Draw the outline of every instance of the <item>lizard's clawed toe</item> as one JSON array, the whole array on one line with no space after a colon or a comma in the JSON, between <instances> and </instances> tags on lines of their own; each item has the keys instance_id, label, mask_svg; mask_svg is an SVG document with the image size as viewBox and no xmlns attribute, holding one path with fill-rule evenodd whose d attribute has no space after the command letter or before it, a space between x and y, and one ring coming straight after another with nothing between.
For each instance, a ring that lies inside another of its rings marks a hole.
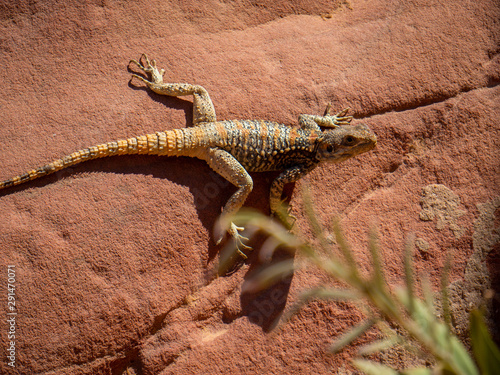
<instances>
[{"instance_id":1,"label":"lizard's clawed toe","mask_svg":"<svg viewBox=\"0 0 500 375\"><path fill-rule=\"evenodd\" d=\"M243 229L245 228L236 226L234 223L231 223L231 226L229 230L230 235L233 237L236 247L237 253L245 259L247 259L247 254L243 253L242 249L248 251L253 249L249 246L244 243L244 241L248 241L250 240L246 237L241 235L239 232L245 230Z\"/></svg>"},{"instance_id":2,"label":"lizard's clawed toe","mask_svg":"<svg viewBox=\"0 0 500 375\"><path fill-rule=\"evenodd\" d=\"M238 233L244 230L244 227L240 227L231 222L230 228L228 230L229 235L232 237L236 248L236 251L242 258L247 259L248 257L242 250L248 251L252 251L252 247L245 244L250 239ZM224 232L216 239L216 245L220 245L224 237Z\"/></svg>"},{"instance_id":3,"label":"lizard's clawed toe","mask_svg":"<svg viewBox=\"0 0 500 375\"><path fill-rule=\"evenodd\" d=\"M353 119L353 116L348 115L347 117L346 115L350 109L349 107L342 110L335 115L331 116L335 125L346 125L350 124Z\"/></svg>"},{"instance_id":4,"label":"lizard's clawed toe","mask_svg":"<svg viewBox=\"0 0 500 375\"><path fill-rule=\"evenodd\" d=\"M132 76L140 79L144 82L148 84L158 84L163 82L164 69L158 70L156 64L155 59L150 61L146 54L142 54L140 60L130 60L129 64L133 63L139 67L143 71L147 74L151 75L152 83L137 74L133 74ZM143 62L144 59L144 64Z\"/></svg>"},{"instance_id":5,"label":"lizard's clawed toe","mask_svg":"<svg viewBox=\"0 0 500 375\"><path fill-rule=\"evenodd\" d=\"M293 209L291 204L287 204L286 202L282 200L277 208L272 209L272 216L276 218L283 226L289 230L293 227L297 219L297 217L292 214L292 209Z\"/></svg>"},{"instance_id":6,"label":"lizard's clawed toe","mask_svg":"<svg viewBox=\"0 0 500 375\"><path fill-rule=\"evenodd\" d=\"M342 125L346 125L350 124L353 118L353 116L347 115L347 114L350 109L349 107L346 108L342 110L335 115L331 115L330 113L331 107L331 103L328 103L324 113L324 117L329 118L332 124L337 126Z\"/></svg>"}]
</instances>

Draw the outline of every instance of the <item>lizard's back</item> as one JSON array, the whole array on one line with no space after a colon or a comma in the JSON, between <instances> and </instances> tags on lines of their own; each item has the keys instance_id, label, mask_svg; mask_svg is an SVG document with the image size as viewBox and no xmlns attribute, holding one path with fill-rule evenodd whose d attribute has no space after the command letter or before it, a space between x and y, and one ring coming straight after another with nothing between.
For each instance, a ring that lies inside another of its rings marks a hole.
<instances>
[{"instance_id":1,"label":"lizard's back","mask_svg":"<svg viewBox=\"0 0 500 375\"><path fill-rule=\"evenodd\" d=\"M165 132L170 145L163 154L173 156L190 156L198 157L197 153L201 150L210 147L222 149L228 152L238 160L246 170L254 172L280 170L296 164L303 159L311 160L314 156L314 145L319 133L290 127L276 122L255 120L231 120L202 124L196 127L170 130Z\"/></svg>"}]
</instances>

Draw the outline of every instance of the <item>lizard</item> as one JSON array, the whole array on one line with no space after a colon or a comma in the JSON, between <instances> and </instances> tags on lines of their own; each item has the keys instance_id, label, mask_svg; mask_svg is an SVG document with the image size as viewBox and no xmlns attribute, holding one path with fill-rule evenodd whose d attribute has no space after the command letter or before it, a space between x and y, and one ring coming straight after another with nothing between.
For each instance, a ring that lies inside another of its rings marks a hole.
<instances>
[{"instance_id":1,"label":"lizard","mask_svg":"<svg viewBox=\"0 0 500 375\"><path fill-rule=\"evenodd\" d=\"M30 181L85 161L115 155L140 154L195 157L204 160L216 172L237 187L237 191L231 196L222 209L221 217L230 217L242 207L253 186L253 181L248 172L280 171L270 187L270 212L286 223L286 218L281 209L283 188L285 184L297 181L323 162L337 163L373 149L377 143L377 136L364 124L351 125L352 116L347 116L348 108L330 116L330 103L327 107L323 116L303 114L298 118L299 128L290 127L276 122L260 120L237 120L217 121L214 106L206 89L201 86L187 83L163 83L164 69L158 69L155 61L142 54L138 60L130 60L129 64L135 64L147 77L132 72L131 80L137 78L144 83L155 93L174 97L193 95L193 127L168 130L105 143L79 150L36 169L0 182L0 190ZM251 250L245 243L248 239L239 233L245 229L229 221L228 227L219 235L215 242L219 246L226 232L234 239L238 253L247 258L241 249Z\"/></svg>"}]
</instances>

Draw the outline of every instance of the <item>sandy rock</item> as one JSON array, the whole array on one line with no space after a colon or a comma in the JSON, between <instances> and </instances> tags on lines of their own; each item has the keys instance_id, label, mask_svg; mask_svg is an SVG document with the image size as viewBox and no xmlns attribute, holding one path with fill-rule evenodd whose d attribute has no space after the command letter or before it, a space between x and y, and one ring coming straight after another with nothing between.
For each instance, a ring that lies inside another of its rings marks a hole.
<instances>
[{"instance_id":1,"label":"sandy rock","mask_svg":"<svg viewBox=\"0 0 500 375\"><path fill-rule=\"evenodd\" d=\"M22 1L0 3L0 41L2 94L0 98L0 181L82 148L105 141L189 125L193 118L190 98L163 98L130 81L127 62L145 52L166 69L166 80L201 84L209 91L220 119L259 118L295 125L300 113L321 114L329 101L337 110L350 106L357 122L364 121L378 134L378 149L342 164L321 166L289 190L299 228L312 238L303 210L301 188L307 185L313 194L320 221L326 224L337 215L361 265L367 263L367 228L377 226L390 284L398 284L402 275L402 248L410 232L429 246L415 253L415 271L428 273L435 287L448 253L454 258L450 278L468 285L464 290L485 290L469 259L479 263L493 289L498 288L498 209L486 211L500 196L500 108L499 7L496 1L291 1L255 2L135 1ZM16 292L15 369L2 358L0 373L25 374L129 374L306 373L324 374L351 369L349 362L355 347L332 357L325 350L338 335L364 317L349 304L317 301L307 306L278 333L271 331L272 322L295 301L302 290L326 282L315 270L301 271L258 295L242 294L241 287L256 268L255 258L221 279L208 277L221 249L214 245L212 230L219 213L234 188L197 159L129 156L92 161L0 193L0 281L6 286L8 265L14 266ZM438 228L436 214L428 216L424 189L436 185L453 199L453 216L440 215L446 225ZM269 213L268 194L273 174L256 175L253 191L246 205ZM9 324L2 318L0 337L4 349ZM6 317L7 291L3 289L0 299ZM372 340L377 333L369 333L355 344ZM479 235L497 240L480 242Z\"/></svg>"}]
</instances>

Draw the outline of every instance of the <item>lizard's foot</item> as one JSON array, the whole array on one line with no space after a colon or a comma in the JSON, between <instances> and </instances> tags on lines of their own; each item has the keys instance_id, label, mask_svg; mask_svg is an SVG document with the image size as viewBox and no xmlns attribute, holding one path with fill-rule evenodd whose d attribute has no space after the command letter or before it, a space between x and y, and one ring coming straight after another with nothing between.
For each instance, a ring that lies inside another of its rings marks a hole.
<instances>
[{"instance_id":1,"label":"lizard's foot","mask_svg":"<svg viewBox=\"0 0 500 375\"><path fill-rule=\"evenodd\" d=\"M280 209L277 210L272 213L274 217L275 217L284 225L287 230L291 230L293 227L297 219L291 212L292 210L292 206L282 201L280 205Z\"/></svg>"},{"instance_id":2,"label":"lizard's foot","mask_svg":"<svg viewBox=\"0 0 500 375\"><path fill-rule=\"evenodd\" d=\"M164 69L158 70L156 66L156 61L152 60L150 61L146 54L142 54L139 61L131 59L129 63L133 63L137 65L137 66L147 74L151 75L151 82L147 80L141 76L136 74L132 74L132 76L137 78L141 80L147 84L159 84L163 83L163 76L165 71ZM143 58L145 63L142 63Z\"/></svg>"},{"instance_id":3,"label":"lizard's foot","mask_svg":"<svg viewBox=\"0 0 500 375\"><path fill-rule=\"evenodd\" d=\"M232 221L230 227L228 231L234 240L237 252L242 258L246 259L248 258L246 254L241 249L246 250L248 251L253 249L242 241L246 241L250 240L246 237L242 236L239 232L245 230L243 229L245 228L236 226ZM217 240L216 244L219 245L223 239L223 235L221 235L221 237Z\"/></svg>"},{"instance_id":4,"label":"lizard's foot","mask_svg":"<svg viewBox=\"0 0 500 375\"><path fill-rule=\"evenodd\" d=\"M331 103L328 103L324 113L324 117L329 119L334 127L336 126L347 125L352 121L353 117L354 116L346 116L350 108L349 107L339 112L335 115L330 115Z\"/></svg>"}]
</instances>

